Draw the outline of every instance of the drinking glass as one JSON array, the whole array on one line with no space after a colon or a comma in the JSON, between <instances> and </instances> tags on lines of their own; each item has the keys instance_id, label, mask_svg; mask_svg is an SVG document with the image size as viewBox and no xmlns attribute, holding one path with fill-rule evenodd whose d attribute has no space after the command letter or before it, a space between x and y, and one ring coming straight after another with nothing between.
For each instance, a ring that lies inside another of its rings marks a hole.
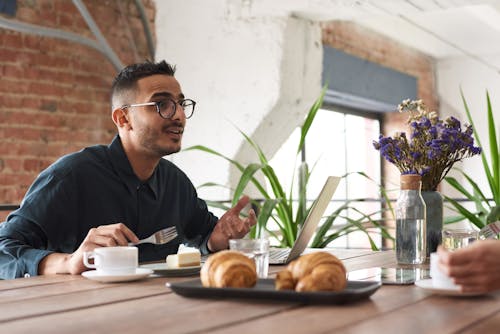
<instances>
[{"instance_id":1,"label":"drinking glass","mask_svg":"<svg viewBox=\"0 0 500 334\"><path fill-rule=\"evenodd\" d=\"M256 267L257 274L259 278L267 278L268 274L269 260L269 239L229 239L229 248L232 250L239 251L243 253L248 257L254 259Z\"/></svg>"},{"instance_id":2,"label":"drinking glass","mask_svg":"<svg viewBox=\"0 0 500 334\"><path fill-rule=\"evenodd\" d=\"M453 251L467 246L478 239L478 231L470 229L455 229L447 228L442 230L442 244L444 248L450 251Z\"/></svg>"}]
</instances>

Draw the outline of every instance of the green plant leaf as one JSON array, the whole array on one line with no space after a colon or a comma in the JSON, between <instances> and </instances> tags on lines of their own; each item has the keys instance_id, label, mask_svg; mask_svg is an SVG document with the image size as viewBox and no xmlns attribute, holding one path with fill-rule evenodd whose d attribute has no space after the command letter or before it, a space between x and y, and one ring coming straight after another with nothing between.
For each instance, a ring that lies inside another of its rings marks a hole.
<instances>
[{"instance_id":1,"label":"green plant leaf","mask_svg":"<svg viewBox=\"0 0 500 334\"><path fill-rule=\"evenodd\" d=\"M262 236L262 232L265 228L267 224L268 221L272 215L272 213L274 209L279 201L280 200L272 199L267 199L269 200L265 200L259 213L259 215L257 221L257 232L256 237L260 237Z\"/></svg>"},{"instance_id":2,"label":"green plant leaf","mask_svg":"<svg viewBox=\"0 0 500 334\"><path fill-rule=\"evenodd\" d=\"M313 105L310 109L302 126L301 127L301 133L300 140L297 151L297 155L303 148L305 143L306 136L318 111L321 107L323 103L324 96L327 90L328 86L326 85L325 85L322 90L319 97L316 100Z\"/></svg>"},{"instance_id":3,"label":"green plant leaf","mask_svg":"<svg viewBox=\"0 0 500 334\"><path fill-rule=\"evenodd\" d=\"M488 119L488 128L490 151L490 156L491 158L494 184L493 189L493 196L495 199L495 201L498 205L500 201L500 165L499 161L500 157L500 151L499 149L500 145L497 144L496 128L491 105L490 97L487 91Z\"/></svg>"},{"instance_id":4,"label":"green plant leaf","mask_svg":"<svg viewBox=\"0 0 500 334\"><path fill-rule=\"evenodd\" d=\"M327 247L329 243L335 240L340 237L348 234L354 231L357 231L357 228L351 225L344 225L333 233L325 236L319 243L314 246L310 247L317 248L322 248Z\"/></svg>"},{"instance_id":5,"label":"green plant leaf","mask_svg":"<svg viewBox=\"0 0 500 334\"><path fill-rule=\"evenodd\" d=\"M348 202L346 202L330 214L317 231L314 237L312 242L312 246L313 248L318 246L322 244L324 239L328 232L332 227L336 219L340 214L341 212L349 207Z\"/></svg>"},{"instance_id":6,"label":"green plant leaf","mask_svg":"<svg viewBox=\"0 0 500 334\"><path fill-rule=\"evenodd\" d=\"M475 214L471 212L455 200L454 199L447 196L443 196L448 202L454 206L456 210L476 226L479 228L485 227L485 223Z\"/></svg>"},{"instance_id":7,"label":"green plant leaf","mask_svg":"<svg viewBox=\"0 0 500 334\"><path fill-rule=\"evenodd\" d=\"M487 217L487 223L491 223L495 222L500 221L500 206L495 206L491 211L489 215Z\"/></svg>"},{"instance_id":8,"label":"green plant leaf","mask_svg":"<svg viewBox=\"0 0 500 334\"><path fill-rule=\"evenodd\" d=\"M202 145L196 145L183 149L183 151L195 150L199 150L208 153L222 158L229 162L236 167L239 171L243 173L244 169L243 165L236 161L216 151ZM263 186L254 178L252 178L252 182L264 198L270 198L269 194L267 192Z\"/></svg>"},{"instance_id":9,"label":"green plant leaf","mask_svg":"<svg viewBox=\"0 0 500 334\"><path fill-rule=\"evenodd\" d=\"M261 165L259 164L252 163L247 166L244 170L240 178L236 188L234 192L232 203L233 207L236 204L242 195L244 190L247 186L249 182L253 179L253 175L259 170L261 169Z\"/></svg>"},{"instance_id":10,"label":"green plant leaf","mask_svg":"<svg viewBox=\"0 0 500 334\"><path fill-rule=\"evenodd\" d=\"M460 215L458 216L450 216L444 217L443 222L444 225L449 224L451 224L459 222L464 220L465 218L464 216Z\"/></svg>"},{"instance_id":11,"label":"green plant leaf","mask_svg":"<svg viewBox=\"0 0 500 334\"><path fill-rule=\"evenodd\" d=\"M374 241L365 227L357 220L347 218L348 221L355 226L361 231L365 233L370 243L371 247L372 250L377 251L378 249Z\"/></svg>"},{"instance_id":12,"label":"green plant leaf","mask_svg":"<svg viewBox=\"0 0 500 334\"><path fill-rule=\"evenodd\" d=\"M218 156L228 161L237 167L241 171L243 171L244 167L238 162L232 159L231 159L224 155L203 145L195 145L190 147L183 149L183 151L198 150Z\"/></svg>"},{"instance_id":13,"label":"green plant leaf","mask_svg":"<svg viewBox=\"0 0 500 334\"><path fill-rule=\"evenodd\" d=\"M474 190L475 194L472 194L465 189L454 177L450 177L444 178L450 185L461 193L470 201L475 203L476 207L482 208L482 211L486 211L483 205L483 202L489 206L487 199L484 195L480 190L476 183L461 171L460 171L472 186Z\"/></svg>"},{"instance_id":14,"label":"green plant leaf","mask_svg":"<svg viewBox=\"0 0 500 334\"><path fill-rule=\"evenodd\" d=\"M299 176L298 181L299 179L298 194L298 204L296 216L295 221L300 222L304 222L308 212L307 207L307 185L309 178L309 173L308 166L306 162L302 162L299 167L299 171L298 172ZM290 203L292 200L290 192Z\"/></svg>"},{"instance_id":15,"label":"green plant leaf","mask_svg":"<svg viewBox=\"0 0 500 334\"><path fill-rule=\"evenodd\" d=\"M500 181L498 185L496 184L495 179L492 173L484 152L481 156L484 171L487 178L488 182L496 203L499 204L500 200L499 193ZM476 127L473 121L468 105L466 101L462 89L461 91L461 95L465 110L469 121L474 130L473 134L476 141L480 147L484 147L481 143L479 135ZM493 119L491 105L488 92L487 97L488 111L487 109L488 120ZM495 142L494 146L489 146L492 151L491 155L496 155L498 160L498 147ZM490 122L488 126L489 130L493 127L493 131L495 131L494 124ZM495 172L493 173L500 173L499 171ZM489 117L491 113L491 118ZM493 149L496 148L496 151Z\"/></svg>"},{"instance_id":16,"label":"green plant leaf","mask_svg":"<svg viewBox=\"0 0 500 334\"><path fill-rule=\"evenodd\" d=\"M222 202L217 201L205 200L208 206L224 210L226 211L230 209L231 207L231 206L223 204Z\"/></svg>"}]
</instances>

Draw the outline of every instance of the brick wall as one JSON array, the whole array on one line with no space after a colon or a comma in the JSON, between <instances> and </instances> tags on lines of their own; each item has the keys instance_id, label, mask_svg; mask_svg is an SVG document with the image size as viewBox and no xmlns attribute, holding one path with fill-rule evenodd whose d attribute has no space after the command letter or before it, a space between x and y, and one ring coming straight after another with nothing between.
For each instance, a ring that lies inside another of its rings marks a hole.
<instances>
[{"instance_id":1,"label":"brick wall","mask_svg":"<svg viewBox=\"0 0 500 334\"><path fill-rule=\"evenodd\" d=\"M416 77L417 81L418 98L422 99L429 109L438 111L438 101L435 78L434 59L408 47L365 28L349 22L336 21L322 24L323 43L347 53L404 73ZM384 115L383 124L383 135L392 135L397 131L405 131L407 127L407 115L395 112ZM388 188L399 188L399 172L394 166L384 160L383 165L384 177Z\"/></svg>"},{"instance_id":2,"label":"brick wall","mask_svg":"<svg viewBox=\"0 0 500 334\"><path fill-rule=\"evenodd\" d=\"M110 116L109 89L116 70L103 54L93 49L76 43L49 37L43 37L0 28L0 204L19 204L29 186L40 172L62 155L79 150L89 145L109 143L116 131ZM108 1L100 0L83 0L86 6L104 36L123 64L127 64L150 59L146 39L138 11L133 0ZM71 32L90 38L95 39L76 7L68 0L18 0L18 8L15 17L2 16L5 18ZM152 33L154 28L155 7L152 0L143 0ZM0 212L0 221L4 220L8 212Z\"/></svg>"}]
</instances>

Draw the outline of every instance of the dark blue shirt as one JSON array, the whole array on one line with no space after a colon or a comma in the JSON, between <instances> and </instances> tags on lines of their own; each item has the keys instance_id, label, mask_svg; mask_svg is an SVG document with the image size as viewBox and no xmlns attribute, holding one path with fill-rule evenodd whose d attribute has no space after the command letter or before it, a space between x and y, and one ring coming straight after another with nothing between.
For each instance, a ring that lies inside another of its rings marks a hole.
<instances>
[{"instance_id":1,"label":"dark blue shirt","mask_svg":"<svg viewBox=\"0 0 500 334\"><path fill-rule=\"evenodd\" d=\"M174 240L164 245L139 244L139 261L165 260L166 255L176 253L180 243L187 243L199 247L203 254L208 253L207 241L218 219L208 210L205 202L198 198L196 190L186 175L170 161L161 159L152 176L145 182L141 182L134 173L123 149L120 139L117 135L109 146L100 145L86 148L81 151L63 157L42 172L31 186L21 204L20 208L9 215L6 222L0 224L0 277L5 279L25 276L25 274L37 275L38 265L41 259L52 252L71 253L77 249L91 228L116 223L122 223L129 227L140 239L147 237L159 230L169 226L176 226L179 236Z\"/></svg>"}]
</instances>

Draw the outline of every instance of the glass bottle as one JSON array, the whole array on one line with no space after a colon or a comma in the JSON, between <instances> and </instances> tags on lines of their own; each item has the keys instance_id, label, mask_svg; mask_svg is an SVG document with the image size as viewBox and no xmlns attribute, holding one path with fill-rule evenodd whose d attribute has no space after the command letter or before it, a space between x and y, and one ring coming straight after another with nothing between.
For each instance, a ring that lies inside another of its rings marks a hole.
<instances>
[{"instance_id":1,"label":"glass bottle","mask_svg":"<svg viewBox=\"0 0 500 334\"><path fill-rule=\"evenodd\" d=\"M400 176L400 193L397 201L396 210L396 255L398 264L421 264L425 262L426 258L426 210L425 203L421 194L421 176L414 174L408 174Z\"/></svg>"}]
</instances>

